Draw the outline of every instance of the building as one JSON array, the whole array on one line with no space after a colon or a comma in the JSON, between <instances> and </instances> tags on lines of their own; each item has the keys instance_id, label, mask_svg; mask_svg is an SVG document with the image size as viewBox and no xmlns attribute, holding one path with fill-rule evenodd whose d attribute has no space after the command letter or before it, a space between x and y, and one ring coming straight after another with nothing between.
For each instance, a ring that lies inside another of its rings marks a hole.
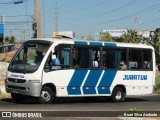
<instances>
[{"instance_id":1,"label":"building","mask_svg":"<svg viewBox=\"0 0 160 120\"><path fill-rule=\"evenodd\" d=\"M142 37L146 38L150 38L150 33L151 35L150 31L144 30L139 30L137 31L138 35L142 35Z\"/></svg>"},{"instance_id":2,"label":"building","mask_svg":"<svg viewBox=\"0 0 160 120\"><path fill-rule=\"evenodd\" d=\"M121 37L123 34L127 33L127 29L105 29L107 30L103 30L103 32L108 32L112 37L117 38ZM150 38L150 33L151 35L150 31L146 30L137 30L137 34L139 35L143 35L141 36L145 38Z\"/></svg>"},{"instance_id":3,"label":"building","mask_svg":"<svg viewBox=\"0 0 160 120\"><path fill-rule=\"evenodd\" d=\"M120 37L124 34L127 33L127 29L105 29L107 30L103 30L103 32L108 32L112 37L116 38Z\"/></svg>"}]
</instances>

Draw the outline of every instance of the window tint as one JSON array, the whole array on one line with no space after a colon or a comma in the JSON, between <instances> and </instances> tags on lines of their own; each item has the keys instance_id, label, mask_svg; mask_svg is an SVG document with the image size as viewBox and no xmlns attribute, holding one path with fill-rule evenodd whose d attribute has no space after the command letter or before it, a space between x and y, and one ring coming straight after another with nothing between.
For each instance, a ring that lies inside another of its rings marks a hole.
<instances>
[{"instance_id":1,"label":"window tint","mask_svg":"<svg viewBox=\"0 0 160 120\"><path fill-rule=\"evenodd\" d=\"M126 59L127 50L125 49L116 49L116 63L117 67L116 65L117 69L125 70L128 69L127 66L127 57Z\"/></svg>"},{"instance_id":2,"label":"window tint","mask_svg":"<svg viewBox=\"0 0 160 120\"><path fill-rule=\"evenodd\" d=\"M133 50L129 50L129 65L131 69L142 69L143 64L142 63L142 54L141 56L142 50L131 49Z\"/></svg>"},{"instance_id":3,"label":"window tint","mask_svg":"<svg viewBox=\"0 0 160 120\"><path fill-rule=\"evenodd\" d=\"M48 63L51 63L51 69L53 70L68 69L70 68L70 50L71 50L70 46L58 45L60 46L55 47L55 51L52 53L51 54L51 62Z\"/></svg>"},{"instance_id":4,"label":"window tint","mask_svg":"<svg viewBox=\"0 0 160 120\"><path fill-rule=\"evenodd\" d=\"M74 47L73 50L73 64L74 68L89 68L93 65L91 65L91 61L92 55L91 57L92 53L90 52L92 52L89 48L83 47Z\"/></svg>"},{"instance_id":5,"label":"window tint","mask_svg":"<svg viewBox=\"0 0 160 120\"><path fill-rule=\"evenodd\" d=\"M115 55L115 50L110 48L109 49L105 48L103 48L102 53L102 67L106 69L112 69L116 68Z\"/></svg>"},{"instance_id":6,"label":"window tint","mask_svg":"<svg viewBox=\"0 0 160 120\"><path fill-rule=\"evenodd\" d=\"M76 68L99 68L100 64L100 55L99 48L94 48L84 47L78 46L74 46L73 49L73 67Z\"/></svg>"},{"instance_id":7,"label":"window tint","mask_svg":"<svg viewBox=\"0 0 160 120\"><path fill-rule=\"evenodd\" d=\"M100 49L98 48L92 48L92 68L99 68L100 66Z\"/></svg>"},{"instance_id":8,"label":"window tint","mask_svg":"<svg viewBox=\"0 0 160 120\"><path fill-rule=\"evenodd\" d=\"M152 61L151 63L152 58L152 54L151 50L144 50L142 51L143 59L143 69L150 70L152 69Z\"/></svg>"}]
</instances>

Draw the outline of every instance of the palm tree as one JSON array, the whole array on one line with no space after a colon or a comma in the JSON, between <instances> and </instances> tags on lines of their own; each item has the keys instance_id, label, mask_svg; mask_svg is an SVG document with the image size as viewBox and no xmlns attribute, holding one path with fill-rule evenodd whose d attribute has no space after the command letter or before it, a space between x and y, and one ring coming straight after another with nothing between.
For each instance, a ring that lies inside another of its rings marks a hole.
<instances>
[{"instance_id":1,"label":"palm tree","mask_svg":"<svg viewBox=\"0 0 160 120\"><path fill-rule=\"evenodd\" d=\"M124 42L129 43L139 43L141 40L139 35L138 37L137 31L133 30L127 30L127 33L123 34L122 37L124 40Z\"/></svg>"},{"instance_id":2,"label":"palm tree","mask_svg":"<svg viewBox=\"0 0 160 120\"><path fill-rule=\"evenodd\" d=\"M102 32L101 35L100 41L111 41L109 42L113 41L113 39L111 35L107 32Z\"/></svg>"}]
</instances>

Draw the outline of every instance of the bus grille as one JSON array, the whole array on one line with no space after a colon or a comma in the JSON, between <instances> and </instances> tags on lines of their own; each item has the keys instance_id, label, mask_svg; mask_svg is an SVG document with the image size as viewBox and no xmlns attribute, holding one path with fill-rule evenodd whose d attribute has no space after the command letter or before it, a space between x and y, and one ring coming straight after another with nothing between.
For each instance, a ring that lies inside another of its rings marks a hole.
<instances>
[{"instance_id":1,"label":"bus grille","mask_svg":"<svg viewBox=\"0 0 160 120\"><path fill-rule=\"evenodd\" d=\"M25 83L26 81L27 80L21 79L9 78L8 77L8 81L16 83Z\"/></svg>"},{"instance_id":2,"label":"bus grille","mask_svg":"<svg viewBox=\"0 0 160 120\"><path fill-rule=\"evenodd\" d=\"M29 88L21 87L8 85L7 87L11 89L24 90L29 90Z\"/></svg>"}]
</instances>

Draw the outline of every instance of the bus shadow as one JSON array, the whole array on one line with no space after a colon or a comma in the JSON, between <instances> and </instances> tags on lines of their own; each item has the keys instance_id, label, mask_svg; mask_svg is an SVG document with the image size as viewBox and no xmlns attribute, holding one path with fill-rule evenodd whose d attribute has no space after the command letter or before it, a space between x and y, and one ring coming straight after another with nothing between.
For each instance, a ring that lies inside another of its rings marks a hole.
<instances>
[{"instance_id":1,"label":"bus shadow","mask_svg":"<svg viewBox=\"0 0 160 120\"><path fill-rule=\"evenodd\" d=\"M126 97L125 102L138 102L142 101L143 102L148 101L148 100L140 98L127 98Z\"/></svg>"},{"instance_id":2,"label":"bus shadow","mask_svg":"<svg viewBox=\"0 0 160 120\"><path fill-rule=\"evenodd\" d=\"M68 98L62 97L64 98L56 98L56 100L51 104L66 104L81 103L114 103L110 98L106 97L101 97L94 99L96 98L89 98L81 97L83 98L78 97ZM19 104L40 104L36 101L38 100L34 98L29 98L24 101L21 103L15 103L11 98L7 98L5 99L1 99L2 102L12 103ZM143 102L150 101L145 99L139 98L126 98L124 102L120 102L118 103L123 103L128 102L126 103L131 102Z\"/></svg>"}]
</instances>

